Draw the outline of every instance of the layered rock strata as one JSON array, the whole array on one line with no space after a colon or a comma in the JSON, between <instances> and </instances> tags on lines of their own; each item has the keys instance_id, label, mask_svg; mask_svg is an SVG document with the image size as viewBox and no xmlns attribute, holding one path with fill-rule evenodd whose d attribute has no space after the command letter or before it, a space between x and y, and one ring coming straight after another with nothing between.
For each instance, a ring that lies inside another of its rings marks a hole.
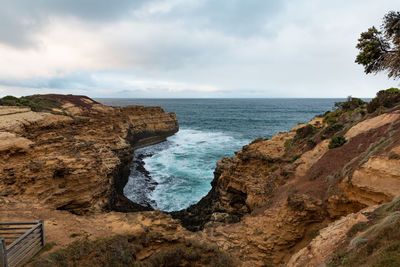
<instances>
[{"instance_id":1,"label":"layered rock strata","mask_svg":"<svg viewBox=\"0 0 400 267\"><path fill-rule=\"evenodd\" d=\"M159 142L178 131L178 124L174 113L167 114L160 108L154 107L129 106L124 108L104 106L86 97L54 95L45 96L41 98L50 98L59 102L60 107L53 109L53 113L45 112L33 112L29 108L19 107L0 107L0 191L2 196L16 197L24 201L29 200L46 204L56 209L69 211L77 214L105 210L130 211L146 209L130 201L123 194L123 188L127 182L134 149Z\"/></svg>"},{"instance_id":2,"label":"layered rock strata","mask_svg":"<svg viewBox=\"0 0 400 267\"><path fill-rule=\"evenodd\" d=\"M329 149L330 138L326 138L333 127L322 117L317 118L306 124L300 124L287 133L280 133L269 140L258 139L241 150L232 158L225 158L218 162L211 192L198 203L185 210L173 213L172 216L180 220L184 226L193 231L202 230L202 237L220 246L236 255L246 265L262 266L266 263L275 266L287 263L291 255L309 243L321 229L338 219L372 205L380 204L390 201L399 194L400 168L399 146L400 142L400 109L396 107L382 114L361 115L360 110L345 111L337 119L342 125L332 136L344 135L348 141L340 147ZM336 227L341 227L343 233L352 225L339 223ZM362 217L356 217L353 222L361 221Z\"/></svg>"},{"instance_id":3,"label":"layered rock strata","mask_svg":"<svg viewBox=\"0 0 400 267\"><path fill-rule=\"evenodd\" d=\"M399 194L400 168L400 105L367 113L365 105L360 100L346 103L334 111L315 118L308 123L298 125L286 133L280 133L270 139L257 139L230 158L224 158L217 163L211 190L200 202L184 210L167 214L154 211L129 213L103 211L133 211L143 209L127 200L121 194L125 183L134 148L160 141L177 130L175 115L163 113L161 109L140 107L110 108L83 100L86 104L80 106L75 98L74 104L64 105L53 114L32 112L22 108L0 109L1 116L8 119L0 121L1 172L0 216L10 220L19 219L45 218L50 238L60 246L67 246L72 238L63 243L57 240L62 228L95 239L117 234L148 235L154 237L148 246L141 245L134 259L143 262L158 255L167 248L186 242L185 238L216 247L230 257L233 266L313 266L338 261L337 248L341 246L349 249L342 253L350 253L356 244L363 248L362 240L374 241L380 230L397 229L399 207L398 200L377 209L375 206L392 200ZM348 234L361 224L365 224L373 230L358 233L355 239ZM30 206L38 207L30 213ZM91 215L77 216L72 213ZM344 142L334 143L338 138Z\"/></svg>"}]
</instances>

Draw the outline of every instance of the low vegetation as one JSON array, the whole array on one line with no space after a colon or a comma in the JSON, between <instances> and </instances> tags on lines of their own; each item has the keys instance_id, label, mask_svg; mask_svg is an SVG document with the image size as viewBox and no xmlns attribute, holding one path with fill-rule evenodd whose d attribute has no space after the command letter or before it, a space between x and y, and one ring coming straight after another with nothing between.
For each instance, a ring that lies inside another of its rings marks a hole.
<instances>
[{"instance_id":1,"label":"low vegetation","mask_svg":"<svg viewBox=\"0 0 400 267\"><path fill-rule=\"evenodd\" d=\"M45 256L33 259L30 265L39 267L54 266L110 266L154 267L162 266L166 267L179 266L233 266L233 262L228 255L220 251L215 247L209 247L192 240L188 240L184 243L169 243L164 246L161 243L153 242L157 237L150 234L144 234L138 237L130 236L115 236L111 238L91 241L85 239L76 241L71 244L66 248L55 251ZM137 256L140 251L147 247L151 247L157 251L152 255L140 261Z\"/></svg>"},{"instance_id":2,"label":"low vegetation","mask_svg":"<svg viewBox=\"0 0 400 267\"><path fill-rule=\"evenodd\" d=\"M396 88L389 88L391 89L383 90L379 91L374 99L372 99L370 103L367 106L367 111L370 113L374 112L377 110L394 107L394 106L399 104L400 100L400 90Z\"/></svg>"},{"instance_id":3,"label":"low vegetation","mask_svg":"<svg viewBox=\"0 0 400 267\"><path fill-rule=\"evenodd\" d=\"M400 266L400 197L392 202L387 203L368 215L369 221L356 224L351 228L347 234L347 240L326 263L328 267L345 266L364 266L391 267Z\"/></svg>"},{"instance_id":4,"label":"low vegetation","mask_svg":"<svg viewBox=\"0 0 400 267\"><path fill-rule=\"evenodd\" d=\"M352 111L358 108L362 108L366 106L367 103L359 98L352 97L348 97L347 101L343 102L336 102L334 106L340 109L345 112L348 111Z\"/></svg>"},{"instance_id":5,"label":"low vegetation","mask_svg":"<svg viewBox=\"0 0 400 267\"><path fill-rule=\"evenodd\" d=\"M339 147L343 145L347 142L346 138L343 136L336 136L332 138L329 144L329 149L331 149Z\"/></svg>"},{"instance_id":6,"label":"low vegetation","mask_svg":"<svg viewBox=\"0 0 400 267\"><path fill-rule=\"evenodd\" d=\"M386 72L390 78L394 78L395 79L400 77L400 20L400 12L390 11L383 18L381 26L379 30L373 26L366 31L361 33L360 37L356 46L360 51L356 58L355 62L363 66L365 73L369 74L372 73Z\"/></svg>"},{"instance_id":7,"label":"low vegetation","mask_svg":"<svg viewBox=\"0 0 400 267\"><path fill-rule=\"evenodd\" d=\"M329 125L325 128L324 133L329 135L334 134L339 131L343 129L344 127L344 125L340 123L335 123L337 122L333 123Z\"/></svg>"},{"instance_id":8,"label":"low vegetation","mask_svg":"<svg viewBox=\"0 0 400 267\"><path fill-rule=\"evenodd\" d=\"M307 138L313 135L314 135L317 130L313 125L307 124L307 125L296 130L296 134L295 138L298 139L302 139Z\"/></svg>"},{"instance_id":9,"label":"low vegetation","mask_svg":"<svg viewBox=\"0 0 400 267\"><path fill-rule=\"evenodd\" d=\"M32 111L40 112L41 111L51 111L51 109L56 108L60 108L60 104L57 100L53 99L45 98L38 95L35 95L31 96L26 96L18 98L13 96L6 96L2 98L0 98L0 106L22 106L31 108Z\"/></svg>"}]
</instances>

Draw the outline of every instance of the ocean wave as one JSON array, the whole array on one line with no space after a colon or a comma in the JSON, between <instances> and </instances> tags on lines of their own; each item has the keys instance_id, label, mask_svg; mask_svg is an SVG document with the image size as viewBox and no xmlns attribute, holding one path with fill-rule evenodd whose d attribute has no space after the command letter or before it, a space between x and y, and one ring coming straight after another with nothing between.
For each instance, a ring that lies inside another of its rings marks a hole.
<instances>
[{"instance_id":1,"label":"ocean wave","mask_svg":"<svg viewBox=\"0 0 400 267\"><path fill-rule=\"evenodd\" d=\"M225 156L233 156L234 151L240 150L243 145L247 144L251 140L237 139L228 133L205 131L189 129L182 129L177 133L169 138L166 142L152 146L137 150L135 155L146 155L143 159L144 166L147 171L156 185L152 187L146 186L146 177L142 174L135 172L131 172L130 180L125 189L125 195L132 200L141 204L148 203L154 208L166 211L171 211L183 209L197 202L208 193L211 188L210 182L213 180L213 172L216 166L216 162Z\"/></svg>"}]
</instances>

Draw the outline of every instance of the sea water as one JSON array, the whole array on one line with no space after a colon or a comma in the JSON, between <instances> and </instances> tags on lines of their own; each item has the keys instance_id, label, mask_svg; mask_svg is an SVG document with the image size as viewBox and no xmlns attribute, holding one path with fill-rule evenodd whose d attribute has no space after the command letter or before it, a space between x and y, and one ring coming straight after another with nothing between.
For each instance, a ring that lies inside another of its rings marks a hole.
<instances>
[{"instance_id":1,"label":"sea water","mask_svg":"<svg viewBox=\"0 0 400 267\"><path fill-rule=\"evenodd\" d=\"M138 105L149 106L160 106L167 112L172 112L176 113L180 127L179 132L172 136L162 143L136 150L129 180L124 190L124 194L132 201L158 209L169 211L179 210L187 207L195 203L205 196L211 188L210 184L217 161L226 156L234 157L234 152L239 150L245 145L257 138L270 138L277 133L289 130L299 123L308 121L317 115L332 109L334 103L344 99L96 99L102 103L114 106Z\"/></svg>"}]
</instances>

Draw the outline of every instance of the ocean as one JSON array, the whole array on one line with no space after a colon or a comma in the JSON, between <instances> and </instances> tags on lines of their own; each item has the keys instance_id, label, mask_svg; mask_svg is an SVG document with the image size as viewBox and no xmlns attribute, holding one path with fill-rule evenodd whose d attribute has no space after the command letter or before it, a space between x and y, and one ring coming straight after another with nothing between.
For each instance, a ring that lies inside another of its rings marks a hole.
<instances>
[{"instance_id":1,"label":"ocean","mask_svg":"<svg viewBox=\"0 0 400 267\"><path fill-rule=\"evenodd\" d=\"M334 103L345 99L95 99L104 104L114 106L141 105L146 106L160 106L167 112L176 112L180 129L178 133L168 138L165 142L144 148L136 150L128 183L124 189L124 194L132 201L158 209L166 211L181 210L199 201L211 188L210 184L217 161L226 156L232 156L245 145L257 138L270 138L277 133L289 130L298 123L307 122L316 115L324 113L328 110L332 110Z\"/></svg>"}]
</instances>

